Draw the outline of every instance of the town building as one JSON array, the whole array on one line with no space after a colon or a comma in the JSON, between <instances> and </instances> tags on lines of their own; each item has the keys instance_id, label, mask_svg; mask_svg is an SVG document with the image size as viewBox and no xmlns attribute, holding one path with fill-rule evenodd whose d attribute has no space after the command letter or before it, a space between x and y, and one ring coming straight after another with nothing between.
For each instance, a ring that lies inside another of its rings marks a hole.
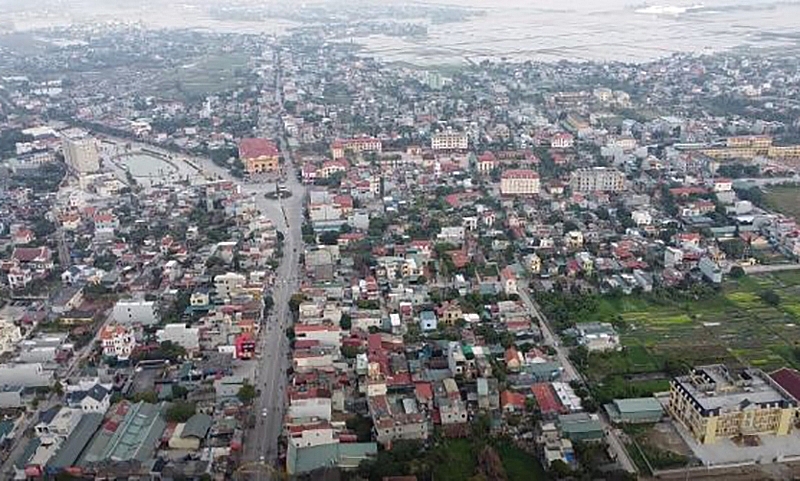
<instances>
[{"instance_id":1,"label":"town building","mask_svg":"<svg viewBox=\"0 0 800 481\"><path fill-rule=\"evenodd\" d=\"M612 168L602 167L576 169L571 173L570 186L574 192L594 192L598 191L605 192L619 192L625 190L625 175L621 172Z\"/></svg>"},{"instance_id":2,"label":"town building","mask_svg":"<svg viewBox=\"0 0 800 481\"><path fill-rule=\"evenodd\" d=\"M515 169L504 171L501 177L500 189L501 195L534 195L540 193L540 180L539 176L535 171L527 169Z\"/></svg>"},{"instance_id":3,"label":"town building","mask_svg":"<svg viewBox=\"0 0 800 481\"><path fill-rule=\"evenodd\" d=\"M111 317L113 322L117 324L126 325L137 324L145 326L149 326L159 323L159 318L155 301L142 300L136 299L127 299L117 301L112 311Z\"/></svg>"},{"instance_id":4,"label":"town building","mask_svg":"<svg viewBox=\"0 0 800 481\"><path fill-rule=\"evenodd\" d=\"M444 132L435 133L431 139L431 148L435 151L442 151L465 150L469 149L469 143L467 134L462 132L453 131L452 129L449 129Z\"/></svg>"},{"instance_id":5,"label":"town building","mask_svg":"<svg viewBox=\"0 0 800 481\"><path fill-rule=\"evenodd\" d=\"M45 371L41 363L30 363L28 364L0 364L0 386L42 387L51 385L52 380L52 371Z\"/></svg>"},{"instance_id":6,"label":"town building","mask_svg":"<svg viewBox=\"0 0 800 481\"><path fill-rule=\"evenodd\" d=\"M615 399L604 407L612 422L633 424L638 423L654 423L660 421L664 414L664 410L659 400L653 397L645 397L643 398L621 399Z\"/></svg>"},{"instance_id":7,"label":"town building","mask_svg":"<svg viewBox=\"0 0 800 481\"><path fill-rule=\"evenodd\" d=\"M667 408L671 416L685 427L697 441L703 444L710 444L724 438L755 435L787 435L791 430L797 407L797 401L784 389L761 371L754 369L745 369L732 373L724 364L695 367L690 374L674 378L671 383L669 401Z\"/></svg>"},{"instance_id":8,"label":"town building","mask_svg":"<svg viewBox=\"0 0 800 481\"><path fill-rule=\"evenodd\" d=\"M607 323L592 322L588 323L579 324L577 328L579 335L579 343L584 346L591 352L599 352L613 350L619 350L621 346L619 336L611 324Z\"/></svg>"},{"instance_id":9,"label":"town building","mask_svg":"<svg viewBox=\"0 0 800 481\"><path fill-rule=\"evenodd\" d=\"M240 140L239 149L239 157L245 167L245 171L249 174L273 173L279 171L279 159L280 155L279 150L276 144L270 140L259 138L248 138Z\"/></svg>"},{"instance_id":10,"label":"town building","mask_svg":"<svg viewBox=\"0 0 800 481\"><path fill-rule=\"evenodd\" d=\"M112 324L104 327L100 332L99 337L104 356L121 360L128 360L136 345L136 340L132 329L125 326Z\"/></svg>"},{"instance_id":11,"label":"town building","mask_svg":"<svg viewBox=\"0 0 800 481\"><path fill-rule=\"evenodd\" d=\"M382 153L382 143L380 139L369 137L357 137L350 139L338 140L334 141L331 147L331 152L333 160L337 160L345 157L348 152L359 154L365 152Z\"/></svg>"},{"instance_id":12,"label":"town building","mask_svg":"<svg viewBox=\"0 0 800 481\"><path fill-rule=\"evenodd\" d=\"M169 341L182 347L189 353L193 353L199 351L199 345L200 329L195 327L188 327L182 323L172 323L164 325L164 328L157 331L156 336L159 342Z\"/></svg>"},{"instance_id":13,"label":"town building","mask_svg":"<svg viewBox=\"0 0 800 481\"><path fill-rule=\"evenodd\" d=\"M96 172L100 169L100 157L95 139L87 137L82 138L65 138L62 145L65 162L72 171L78 174L86 174Z\"/></svg>"}]
</instances>

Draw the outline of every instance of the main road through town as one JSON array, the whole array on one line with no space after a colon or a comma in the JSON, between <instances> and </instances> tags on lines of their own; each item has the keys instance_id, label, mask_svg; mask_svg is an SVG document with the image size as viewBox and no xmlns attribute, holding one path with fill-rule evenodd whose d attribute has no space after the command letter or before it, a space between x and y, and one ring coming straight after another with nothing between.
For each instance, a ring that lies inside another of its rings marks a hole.
<instances>
[{"instance_id":1,"label":"main road through town","mask_svg":"<svg viewBox=\"0 0 800 481\"><path fill-rule=\"evenodd\" d=\"M278 439L281 433L286 401L286 382L289 363L290 345L285 330L292 325L292 317L289 306L289 300L299 287L300 271L300 255L303 250L301 229L305 188L297 179L295 168L285 141L281 138L280 145L284 159L285 187L291 194L288 198L271 199L264 196L275 191L275 184L271 182L257 183L247 182L242 185L242 193L253 195L256 206L263 215L271 220L284 237L283 254L276 272L274 284L265 291L265 295L272 295L274 306L260 329L257 344L257 364L254 375L254 386L261 393L254 401L252 414L256 417L254 429L248 430L244 440L244 464L256 465L263 464L274 465L278 456ZM208 173L212 173L219 178L235 180L226 172L209 162L203 164Z\"/></svg>"}]
</instances>

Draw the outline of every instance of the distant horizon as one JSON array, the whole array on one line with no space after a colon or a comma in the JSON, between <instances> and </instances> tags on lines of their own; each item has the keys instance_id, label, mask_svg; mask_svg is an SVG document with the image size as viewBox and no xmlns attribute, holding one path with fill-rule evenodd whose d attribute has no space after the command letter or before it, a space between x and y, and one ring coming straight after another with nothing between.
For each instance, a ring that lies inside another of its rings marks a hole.
<instances>
[{"instance_id":1,"label":"distant horizon","mask_svg":"<svg viewBox=\"0 0 800 481\"><path fill-rule=\"evenodd\" d=\"M174 3L155 0L132 4L112 0L99 2L90 0L65 3L59 0L35 0L31 2L0 0L0 13L4 12L16 31L27 31L50 27L109 21L140 22L149 28L188 28L230 33L248 33L283 34L292 28L312 25L296 20L305 16L286 13L302 8L322 18L330 12L346 13L335 21L360 23L381 22L402 25L423 25L427 32L425 36L359 34L332 38L331 41L351 41L362 46L365 53L388 62L406 62L422 67L442 65L456 66L484 60L593 61L646 62L681 52L714 53L747 46L797 48L799 37L795 34L800 26L800 1L758 0L669 0L647 1L625 0L540 0L529 2L510 0L434 0L410 2L373 0L353 3L337 1L313 0L294 5L273 1L231 5L201 0ZM372 11L418 5L420 14L416 18L403 9L404 18L393 17L390 13L359 18L358 9L367 7ZM445 21L434 21L428 10L439 12L475 10L479 15L451 18ZM217 5L242 13L237 17L218 13ZM251 9L259 14L247 17Z\"/></svg>"}]
</instances>

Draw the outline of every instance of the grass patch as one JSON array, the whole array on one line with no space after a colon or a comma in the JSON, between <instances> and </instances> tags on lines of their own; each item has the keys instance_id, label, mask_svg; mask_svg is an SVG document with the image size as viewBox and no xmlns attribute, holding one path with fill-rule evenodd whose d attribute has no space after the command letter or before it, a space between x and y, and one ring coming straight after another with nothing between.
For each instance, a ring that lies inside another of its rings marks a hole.
<instances>
[{"instance_id":1,"label":"grass patch","mask_svg":"<svg viewBox=\"0 0 800 481\"><path fill-rule=\"evenodd\" d=\"M538 459L532 455L518 448L507 442L501 442L496 447L497 452L501 458L509 481L536 481L549 479L546 474Z\"/></svg>"},{"instance_id":2,"label":"grass patch","mask_svg":"<svg viewBox=\"0 0 800 481\"><path fill-rule=\"evenodd\" d=\"M440 464L435 470L435 479L445 481L461 481L470 478L474 474L476 466L475 458L473 455L470 440L466 439L452 439L446 441L443 445L438 448L446 455L447 462Z\"/></svg>"},{"instance_id":3,"label":"grass patch","mask_svg":"<svg viewBox=\"0 0 800 481\"><path fill-rule=\"evenodd\" d=\"M772 209L792 217L796 219L800 219L800 187L787 185L779 185L777 186L770 186L765 193L765 199L768 206Z\"/></svg>"},{"instance_id":4,"label":"grass patch","mask_svg":"<svg viewBox=\"0 0 800 481\"><path fill-rule=\"evenodd\" d=\"M199 58L194 61L174 68L163 73L162 80L153 86L152 92L161 95L181 97L203 96L220 92L231 89L243 83L246 78L248 63L247 55L240 53L219 52Z\"/></svg>"}]
</instances>

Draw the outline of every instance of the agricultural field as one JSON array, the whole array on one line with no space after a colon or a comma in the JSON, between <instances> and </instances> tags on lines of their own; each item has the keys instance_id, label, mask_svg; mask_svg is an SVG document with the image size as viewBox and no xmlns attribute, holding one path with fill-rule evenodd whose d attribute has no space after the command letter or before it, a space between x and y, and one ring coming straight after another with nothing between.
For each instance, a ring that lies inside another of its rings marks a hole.
<instances>
[{"instance_id":1,"label":"agricultural field","mask_svg":"<svg viewBox=\"0 0 800 481\"><path fill-rule=\"evenodd\" d=\"M220 52L202 57L193 62L179 66L163 73L159 81L152 86L152 93L164 96L169 95L178 97L191 96L203 96L221 92L243 84L246 79L249 58L246 54Z\"/></svg>"},{"instance_id":2,"label":"agricultural field","mask_svg":"<svg viewBox=\"0 0 800 481\"><path fill-rule=\"evenodd\" d=\"M669 378L690 366L721 362L733 367L744 365L756 367L769 371L785 366L800 367L800 272L788 271L726 281L719 292L694 300L677 301L649 295L601 298L595 314L584 320L612 322L618 329L624 349L620 352L590 355L581 367L592 382L599 401L604 402L614 397L632 397L667 390Z\"/></svg>"},{"instance_id":3,"label":"agricultural field","mask_svg":"<svg viewBox=\"0 0 800 481\"><path fill-rule=\"evenodd\" d=\"M778 186L771 186L765 190L764 196L767 206L776 211L800 220L800 186L786 185L780 185Z\"/></svg>"}]
</instances>

